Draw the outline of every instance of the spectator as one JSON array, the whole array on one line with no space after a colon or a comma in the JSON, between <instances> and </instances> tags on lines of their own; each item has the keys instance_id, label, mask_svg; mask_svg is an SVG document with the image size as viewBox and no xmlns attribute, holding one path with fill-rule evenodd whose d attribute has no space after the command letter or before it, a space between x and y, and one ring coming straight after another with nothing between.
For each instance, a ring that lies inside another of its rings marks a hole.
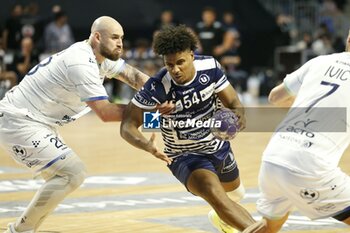
<instances>
[{"instance_id":1,"label":"spectator","mask_svg":"<svg viewBox=\"0 0 350 233\"><path fill-rule=\"evenodd\" d=\"M1 48L2 46L1 44L0 49L0 99L2 99L5 94L8 90L10 88L16 84L17 80L17 76L15 72L6 70L5 57L5 51Z\"/></svg>"},{"instance_id":2,"label":"spectator","mask_svg":"<svg viewBox=\"0 0 350 233\"><path fill-rule=\"evenodd\" d=\"M281 13L279 13L278 15L277 13L275 20L277 28L276 30L276 34L274 37L275 42L275 46L287 46L291 45L292 41L292 39L296 33L295 28L294 19L292 16Z\"/></svg>"},{"instance_id":3,"label":"spectator","mask_svg":"<svg viewBox=\"0 0 350 233\"><path fill-rule=\"evenodd\" d=\"M202 21L198 22L196 25L195 32L197 33L200 43L199 53L201 54L210 55L214 55L214 49L218 46L222 44L223 40L224 33L225 31L222 25L222 23L216 20L216 13L214 8L210 7L205 7L202 11Z\"/></svg>"},{"instance_id":4,"label":"spectator","mask_svg":"<svg viewBox=\"0 0 350 233\"><path fill-rule=\"evenodd\" d=\"M332 38L340 37L345 41L347 37L348 33L348 29L350 25L348 18L338 7L335 1L333 0L324 0L320 10L320 22L321 24L325 24L331 34Z\"/></svg>"},{"instance_id":5,"label":"spectator","mask_svg":"<svg viewBox=\"0 0 350 233\"><path fill-rule=\"evenodd\" d=\"M34 47L33 41L31 37L26 37L22 39L21 44L21 50L17 52L14 54L14 58L12 64L9 65L7 70L15 72L17 76L16 84L17 84L21 81L31 68L32 68L39 62L38 55Z\"/></svg>"},{"instance_id":6,"label":"spectator","mask_svg":"<svg viewBox=\"0 0 350 233\"><path fill-rule=\"evenodd\" d=\"M247 92L247 85L248 73L240 68L241 62L241 57L238 52L238 48L239 48L241 44L240 35L238 28L235 22L235 18L233 12L226 11L223 15L223 20L225 31L222 44L218 46L214 49L214 53L218 58L221 64L225 70L229 81L235 88L239 92Z\"/></svg>"},{"instance_id":7,"label":"spectator","mask_svg":"<svg viewBox=\"0 0 350 233\"><path fill-rule=\"evenodd\" d=\"M23 9L22 5L18 4L17 4L15 5L14 5L11 11L11 16L5 22L5 27L2 35L3 45L4 50L14 50L19 49L19 45L22 37L21 34L21 18L23 13Z\"/></svg>"},{"instance_id":8,"label":"spectator","mask_svg":"<svg viewBox=\"0 0 350 233\"><path fill-rule=\"evenodd\" d=\"M137 60L142 62L143 60L152 59L156 56L155 55L151 48L149 39L144 38L140 38L135 41L135 47L129 50L127 54L127 58L130 59Z\"/></svg>"},{"instance_id":9,"label":"spectator","mask_svg":"<svg viewBox=\"0 0 350 233\"><path fill-rule=\"evenodd\" d=\"M246 92L247 91L247 87L248 73L240 68L241 62L241 57L238 52L238 46L237 48L235 44L232 44L232 47L223 54L220 58L220 62L223 67L226 71L227 77L232 86L234 86L238 93ZM241 44L237 43L239 47L239 45Z\"/></svg>"},{"instance_id":10,"label":"spectator","mask_svg":"<svg viewBox=\"0 0 350 233\"><path fill-rule=\"evenodd\" d=\"M312 44L313 42L313 38L311 33L309 32L303 32L302 39L296 43L296 47L298 50L302 50L311 49Z\"/></svg>"},{"instance_id":11,"label":"spectator","mask_svg":"<svg viewBox=\"0 0 350 233\"><path fill-rule=\"evenodd\" d=\"M321 34L312 44L312 50L315 55L324 55L329 54L334 52L332 41L330 34L323 33L325 34Z\"/></svg>"},{"instance_id":12,"label":"spectator","mask_svg":"<svg viewBox=\"0 0 350 233\"><path fill-rule=\"evenodd\" d=\"M232 12L225 12L223 16L224 27L223 39L221 44L215 47L213 52L216 57L220 59L220 57L227 55L227 53L232 54L233 50L236 56L236 51L237 49L240 45L240 34L236 25L234 21L235 20L234 15Z\"/></svg>"},{"instance_id":13,"label":"spectator","mask_svg":"<svg viewBox=\"0 0 350 233\"><path fill-rule=\"evenodd\" d=\"M234 13L233 13L230 11L225 11L223 14L222 21L223 19L223 25L226 29L227 30L238 31L238 26L236 22Z\"/></svg>"},{"instance_id":14,"label":"spectator","mask_svg":"<svg viewBox=\"0 0 350 233\"><path fill-rule=\"evenodd\" d=\"M45 29L44 35L45 47L45 52L50 53L54 53L62 50L68 47L72 44L74 43L74 38L70 27L68 23L67 24L68 18L64 11L61 11L55 14L55 20L47 25Z\"/></svg>"},{"instance_id":15,"label":"spectator","mask_svg":"<svg viewBox=\"0 0 350 233\"><path fill-rule=\"evenodd\" d=\"M140 38L135 41L135 47L131 48L126 51L124 56L130 65L131 64L139 69L143 70L146 74L150 75L154 75L162 64L162 60L155 56L150 44L149 40L145 38ZM115 98L114 102L127 104L131 99L135 93L135 91L127 85L123 83L120 82L112 84L119 90L117 91L113 91L119 95Z\"/></svg>"},{"instance_id":16,"label":"spectator","mask_svg":"<svg viewBox=\"0 0 350 233\"><path fill-rule=\"evenodd\" d=\"M39 14L39 7L38 3L32 2L31 3L24 7L24 13L22 18L21 16L21 30L22 38L25 37L31 37L33 40L35 46L42 36L43 32L42 18Z\"/></svg>"},{"instance_id":17,"label":"spectator","mask_svg":"<svg viewBox=\"0 0 350 233\"><path fill-rule=\"evenodd\" d=\"M175 26L179 24L178 20L175 19L174 16L173 12L170 10L164 10L163 12L162 10L160 17L155 21L154 26L155 27L154 30L155 32L167 26Z\"/></svg>"},{"instance_id":18,"label":"spectator","mask_svg":"<svg viewBox=\"0 0 350 233\"><path fill-rule=\"evenodd\" d=\"M51 10L53 14L55 14L61 12L62 10L61 6L57 4L56 4L52 6Z\"/></svg>"},{"instance_id":19,"label":"spectator","mask_svg":"<svg viewBox=\"0 0 350 233\"><path fill-rule=\"evenodd\" d=\"M56 14L62 11L62 9L61 5L56 4L51 7L51 11L49 15L46 16L43 21L43 25L45 25L45 26L54 21L55 19Z\"/></svg>"}]
</instances>

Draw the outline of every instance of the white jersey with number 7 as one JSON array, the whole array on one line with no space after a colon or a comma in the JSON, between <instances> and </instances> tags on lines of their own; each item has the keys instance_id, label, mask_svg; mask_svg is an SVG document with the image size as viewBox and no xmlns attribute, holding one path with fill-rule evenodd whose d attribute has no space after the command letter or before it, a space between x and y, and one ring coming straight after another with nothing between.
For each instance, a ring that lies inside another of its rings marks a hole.
<instances>
[{"instance_id":1,"label":"white jersey with number 7","mask_svg":"<svg viewBox=\"0 0 350 233\"><path fill-rule=\"evenodd\" d=\"M310 171L323 172L332 170L336 168L343 153L349 144L350 140L350 113L348 112L350 108L350 53L346 52L329 55L320 56L309 61L293 73L287 75L283 82L285 87L292 95L297 96L287 115L277 128L273 136L263 154L263 161L265 161L289 168L295 171L304 173Z\"/></svg>"}]
</instances>

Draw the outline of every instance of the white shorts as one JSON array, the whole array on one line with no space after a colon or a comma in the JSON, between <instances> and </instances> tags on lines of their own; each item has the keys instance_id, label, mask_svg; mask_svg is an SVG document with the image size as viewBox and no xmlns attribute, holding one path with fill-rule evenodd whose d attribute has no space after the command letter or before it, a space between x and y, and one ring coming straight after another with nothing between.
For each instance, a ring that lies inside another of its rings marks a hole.
<instances>
[{"instance_id":1,"label":"white shorts","mask_svg":"<svg viewBox=\"0 0 350 233\"><path fill-rule=\"evenodd\" d=\"M64 142L62 138L54 127L34 121L29 118L17 117L8 113L0 111L0 140L1 144L17 162L24 165L34 172L38 173L50 167L58 161L66 160L66 157L70 155L72 151Z\"/></svg>"},{"instance_id":2,"label":"white shorts","mask_svg":"<svg viewBox=\"0 0 350 233\"><path fill-rule=\"evenodd\" d=\"M303 214L311 219L316 219L336 216L344 211L350 204L350 178L338 168L323 176L313 177L293 172L287 168L267 162L263 162L260 170L259 179L260 197L257 202L257 209L262 215L269 219L279 219L283 217L295 207Z\"/></svg>"}]
</instances>

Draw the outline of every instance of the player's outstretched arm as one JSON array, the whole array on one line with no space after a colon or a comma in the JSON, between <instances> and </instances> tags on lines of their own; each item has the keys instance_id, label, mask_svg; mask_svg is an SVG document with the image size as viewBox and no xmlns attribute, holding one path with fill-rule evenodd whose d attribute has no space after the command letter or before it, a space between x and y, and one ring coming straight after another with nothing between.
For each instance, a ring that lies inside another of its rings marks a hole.
<instances>
[{"instance_id":1,"label":"player's outstretched arm","mask_svg":"<svg viewBox=\"0 0 350 233\"><path fill-rule=\"evenodd\" d=\"M95 101L88 101L86 102L89 107L93 110L102 121L106 122L117 121L121 121L123 116L124 109L126 108L126 105L121 104L117 104L111 103L107 100L97 100Z\"/></svg>"},{"instance_id":2,"label":"player's outstretched arm","mask_svg":"<svg viewBox=\"0 0 350 233\"><path fill-rule=\"evenodd\" d=\"M167 155L158 148L155 143L155 134L153 133L150 139L146 139L143 135L138 129L141 126L142 122L143 110L135 105L131 101L127 107L126 107L120 129L121 136L128 142L135 147L146 151L150 153L159 159L163 160L169 164L172 162L172 159L168 158Z\"/></svg>"},{"instance_id":3,"label":"player's outstretched arm","mask_svg":"<svg viewBox=\"0 0 350 233\"><path fill-rule=\"evenodd\" d=\"M141 88L149 78L149 76L137 69L130 65L126 64L126 67L119 73L119 77L118 75L117 78L130 86L137 90L140 90Z\"/></svg>"}]
</instances>

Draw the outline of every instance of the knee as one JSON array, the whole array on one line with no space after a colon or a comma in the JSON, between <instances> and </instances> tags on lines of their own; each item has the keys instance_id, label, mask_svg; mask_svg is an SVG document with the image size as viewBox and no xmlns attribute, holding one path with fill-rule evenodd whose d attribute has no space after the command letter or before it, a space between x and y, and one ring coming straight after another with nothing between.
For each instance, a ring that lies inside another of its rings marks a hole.
<instances>
[{"instance_id":1,"label":"knee","mask_svg":"<svg viewBox=\"0 0 350 233\"><path fill-rule=\"evenodd\" d=\"M204 182L200 185L196 186L194 190L196 195L200 196L205 199L211 199L217 195L218 194L218 190L215 187L215 186L210 183Z\"/></svg>"},{"instance_id":2,"label":"knee","mask_svg":"<svg viewBox=\"0 0 350 233\"><path fill-rule=\"evenodd\" d=\"M72 190L79 188L84 181L87 176L86 168L85 168L84 164L80 164L82 165L78 168L75 169L78 169L73 172L75 173L70 173L69 180L69 184Z\"/></svg>"},{"instance_id":3,"label":"knee","mask_svg":"<svg viewBox=\"0 0 350 233\"><path fill-rule=\"evenodd\" d=\"M211 206L219 208L223 206L229 199L227 195L216 174L215 174L210 171L203 169L198 169L193 172L190 176L187 183L187 187L189 191L196 195L201 197L208 202Z\"/></svg>"},{"instance_id":4,"label":"knee","mask_svg":"<svg viewBox=\"0 0 350 233\"><path fill-rule=\"evenodd\" d=\"M73 174L70 178L70 183L71 189L75 190L75 189L79 188L84 181L87 175L87 174L85 169L78 172L79 173Z\"/></svg>"},{"instance_id":5,"label":"knee","mask_svg":"<svg viewBox=\"0 0 350 233\"><path fill-rule=\"evenodd\" d=\"M63 177L66 179L67 185L71 191L72 191L78 188L84 181L87 175L86 169L85 166L81 160L77 157L76 158L71 160L70 163L66 164L63 168L61 168L57 174L58 175Z\"/></svg>"}]
</instances>

